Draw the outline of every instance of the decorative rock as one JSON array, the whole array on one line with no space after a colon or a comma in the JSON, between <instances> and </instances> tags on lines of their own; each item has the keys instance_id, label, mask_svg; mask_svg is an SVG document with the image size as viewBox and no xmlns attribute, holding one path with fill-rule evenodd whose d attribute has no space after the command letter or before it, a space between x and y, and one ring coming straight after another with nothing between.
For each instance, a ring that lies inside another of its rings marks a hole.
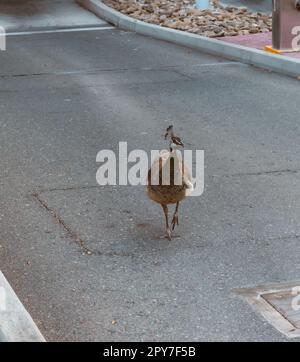
<instances>
[{"instance_id":1,"label":"decorative rock","mask_svg":"<svg viewBox=\"0 0 300 362\"><path fill-rule=\"evenodd\" d=\"M222 6L218 0L211 0L214 9L201 10L195 9L195 0L104 0L104 3L122 13L143 21L163 26L190 32L209 37L233 36L238 35L246 35L251 33L268 32L272 30L272 19L271 14L265 14L257 12L250 12L246 7Z\"/></svg>"}]
</instances>

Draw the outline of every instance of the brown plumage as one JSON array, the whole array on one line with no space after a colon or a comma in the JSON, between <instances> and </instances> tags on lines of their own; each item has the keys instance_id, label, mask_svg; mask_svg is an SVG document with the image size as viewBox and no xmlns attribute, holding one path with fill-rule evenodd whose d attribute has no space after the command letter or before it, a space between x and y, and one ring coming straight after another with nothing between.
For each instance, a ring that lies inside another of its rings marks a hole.
<instances>
[{"instance_id":1,"label":"brown plumage","mask_svg":"<svg viewBox=\"0 0 300 362\"><path fill-rule=\"evenodd\" d=\"M186 197L187 193L191 191L193 187L189 170L184 164L181 157L181 153L175 149L184 146L180 138L173 133L173 126L169 126L166 131L165 139L170 138L170 150L168 151L161 152L160 156L154 161L148 172L148 178L147 193L150 199L162 205L165 216L167 237L171 240L171 232L168 219L168 204L176 204L175 210L171 224L173 232L175 226L179 224L178 219L178 213L179 203Z\"/></svg>"}]
</instances>

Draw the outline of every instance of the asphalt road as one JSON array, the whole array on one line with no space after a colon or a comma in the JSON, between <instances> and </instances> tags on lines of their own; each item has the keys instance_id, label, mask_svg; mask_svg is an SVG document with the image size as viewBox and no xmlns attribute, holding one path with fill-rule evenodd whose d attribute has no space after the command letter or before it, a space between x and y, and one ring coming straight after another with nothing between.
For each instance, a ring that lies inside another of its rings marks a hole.
<instances>
[{"instance_id":1,"label":"asphalt road","mask_svg":"<svg viewBox=\"0 0 300 362\"><path fill-rule=\"evenodd\" d=\"M0 0L0 26L5 28L6 32L25 31L41 29L64 28L76 27L99 26L103 25L106 22L89 12L85 11L77 4L72 0Z\"/></svg>"},{"instance_id":2,"label":"asphalt road","mask_svg":"<svg viewBox=\"0 0 300 362\"><path fill-rule=\"evenodd\" d=\"M300 169L299 80L289 78L164 42L113 29L109 30L27 35L8 37L8 51L0 53L0 187L0 266L47 340L72 341L284 341L284 337L259 316L243 301L232 296L231 289L267 283L300 279L299 215ZM97 169L96 156L100 149L118 150L118 141L127 141L130 149L158 149L166 146L162 137L164 129L171 121L189 149L205 149L205 190L203 196L185 199L180 210L180 225L173 240L161 239L164 221L161 208L147 199L144 188L127 186L107 187L97 186L95 177Z\"/></svg>"}]
</instances>

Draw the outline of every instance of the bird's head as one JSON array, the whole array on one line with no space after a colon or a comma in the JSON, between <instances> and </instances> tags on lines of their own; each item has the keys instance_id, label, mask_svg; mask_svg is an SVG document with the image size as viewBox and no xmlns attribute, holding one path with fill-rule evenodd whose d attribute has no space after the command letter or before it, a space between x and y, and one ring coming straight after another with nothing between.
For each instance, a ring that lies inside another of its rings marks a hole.
<instances>
[{"instance_id":1,"label":"bird's head","mask_svg":"<svg viewBox=\"0 0 300 362\"><path fill-rule=\"evenodd\" d=\"M167 138L172 136L174 135L173 132L173 125L170 125L166 130L165 137L164 135L165 139L166 141L167 139Z\"/></svg>"},{"instance_id":2,"label":"bird's head","mask_svg":"<svg viewBox=\"0 0 300 362\"><path fill-rule=\"evenodd\" d=\"M184 147L184 145L180 137L176 136L175 135L173 129L173 125L170 125L166 130L165 139L166 141L169 137L170 145L170 151L172 152L173 150L180 149Z\"/></svg>"}]
</instances>

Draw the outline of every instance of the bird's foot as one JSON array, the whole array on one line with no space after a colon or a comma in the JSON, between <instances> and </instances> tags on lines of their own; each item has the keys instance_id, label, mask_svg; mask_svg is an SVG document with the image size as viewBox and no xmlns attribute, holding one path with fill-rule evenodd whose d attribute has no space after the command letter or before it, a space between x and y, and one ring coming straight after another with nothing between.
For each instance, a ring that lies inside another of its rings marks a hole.
<instances>
[{"instance_id":1,"label":"bird's foot","mask_svg":"<svg viewBox=\"0 0 300 362\"><path fill-rule=\"evenodd\" d=\"M175 214L173 217L171 224L172 226L172 230L174 230L176 225L179 225L178 216Z\"/></svg>"},{"instance_id":2,"label":"bird's foot","mask_svg":"<svg viewBox=\"0 0 300 362\"><path fill-rule=\"evenodd\" d=\"M179 234L173 234L173 232L171 235L171 239L170 239L168 234L164 235L157 236L157 239L162 240L163 240L167 239L171 241L178 238L181 238L181 235Z\"/></svg>"},{"instance_id":3,"label":"bird's foot","mask_svg":"<svg viewBox=\"0 0 300 362\"><path fill-rule=\"evenodd\" d=\"M166 234L167 232L166 238L169 238L167 239L171 241L172 240L171 237L171 231L168 227L168 229L166 229Z\"/></svg>"}]
</instances>

